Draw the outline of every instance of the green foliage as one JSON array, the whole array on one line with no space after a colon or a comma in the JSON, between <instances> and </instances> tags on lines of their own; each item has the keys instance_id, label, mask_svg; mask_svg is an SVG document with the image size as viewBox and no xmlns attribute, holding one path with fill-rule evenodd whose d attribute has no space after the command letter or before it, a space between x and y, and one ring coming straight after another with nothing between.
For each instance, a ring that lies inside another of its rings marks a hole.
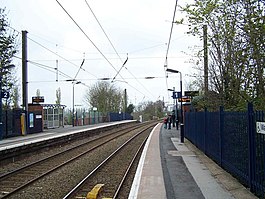
<instances>
[{"instance_id":1,"label":"green foliage","mask_svg":"<svg viewBox=\"0 0 265 199\"><path fill-rule=\"evenodd\" d=\"M196 1L192 4L181 8L187 14L189 27L188 33L202 38L202 25L206 24L208 28L208 46L210 59L209 62L209 83L211 90L217 93L219 104L216 106L223 105L229 109L231 108L242 109L245 105L247 101L253 101L259 109L264 108L265 92L265 77L264 73L265 59L265 27L264 23L265 13L265 2L257 0L245 1L236 0L232 1L228 0L208 0L204 1ZM206 96L206 106L211 105L211 96Z\"/></svg>"},{"instance_id":2,"label":"green foliage","mask_svg":"<svg viewBox=\"0 0 265 199\"><path fill-rule=\"evenodd\" d=\"M136 107L132 104L128 104L130 105L126 108L126 112L130 114L133 113L133 112L135 108Z\"/></svg>"},{"instance_id":3,"label":"green foliage","mask_svg":"<svg viewBox=\"0 0 265 199\"><path fill-rule=\"evenodd\" d=\"M40 89L37 89L36 92L36 96L39 97L41 96L40 91Z\"/></svg>"},{"instance_id":4,"label":"green foliage","mask_svg":"<svg viewBox=\"0 0 265 199\"><path fill-rule=\"evenodd\" d=\"M17 52L16 39L18 35L11 31L10 30L8 26L8 21L7 17L5 13L5 9L0 8L0 73L2 77L2 89L10 93L10 98L4 101L6 102L5 106L10 106L8 105L12 102L13 106L17 106L19 98L18 93L18 88L16 76L14 73L14 69L9 67L8 69L8 66L12 65L12 59Z\"/></svg>"},{"instance_id":5,"label":"green foliage","mask_svg":"<svg viewBox=\"0 0 265 199\"><path fill-rule=\"evenodd\" d=\"M138 105L136 112L134 114L134 118L138 118L140 114L141 115L142 115L145 121L147 120L151 120L157 117L160 118L162 118L164 116L163 109L163 102L160 100L159 100L155 102L147 101L149 102L144 102Z\"/></svg>"},{"instance_id":6,"label":"green foliage","mask_svg":"<svg viewBox=\"0 0 265 199\"><path fill-rule=\"evenodd\" d=\"M94 107L98 107L97 108L98 111L104 113L104 114L110 112L117 112L121 111L124 103L123 102L123 96L124 98L122 91L118 88L115 87L115 85L105 81L99 81L90 88L86 93L84 97L85 102L90 106Z\"/></svg>"},{"instance_id":7,"label":"green foliage","mask_svg":"<svg viewBox=\"0 0 265 199\"><path fill-rule=\"evenodd\" d=\"M56 102L54 103L58 104L61 104L61 90L59 87L56 91Z\"/></svg>"}]
</instances>

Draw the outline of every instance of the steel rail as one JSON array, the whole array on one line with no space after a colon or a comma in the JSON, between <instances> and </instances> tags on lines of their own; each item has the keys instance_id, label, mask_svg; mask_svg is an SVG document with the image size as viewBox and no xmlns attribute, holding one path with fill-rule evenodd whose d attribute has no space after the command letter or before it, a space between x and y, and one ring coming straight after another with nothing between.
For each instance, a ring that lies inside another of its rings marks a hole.
<instances>
[{"instance_id":1,"label":"steel rail","mask_svg":"<svg viewBox=\"0 0 265 199\"><path fill-rule=\"evenodd\" d=\"M137 157L140 153L146 142L148 138L147 136L146 138L142 143L138 149L132 160L129 165L119 185L115 192L113 197L112 198L112 199L116 199L118 195L119 194L122 187L125 181L129 174L129 172L131 169Z\"/></svg>"},{"instance_id":2,"label":"steel rail","mask_svg":"<svg viewBox=\"0 0 265 199\"><path fill-rule=\"evenodd\" d=\"M148 126L148 127L142 130L136 134L128 140L125 142L119 147L97 166L84 178L70 191L62 198L65 199L73 198L73 197L81 188L91 176L95 174L98 170L110 160L119 152L129 143L141 134L150 128L152 127L150 126Z\"/></svg>"},{"instance_id":3,"label":"steel rail","mask_svg":"<svg viewBox=\"0 0 265 199\"><path fill-rule=\"evenodd\" d=\"M0 198L5 198L10 196L14 194L24 188L30 185L41 178L62 167L79 158L84 155L109 142L110 141L115 139L131 131L142 127L142 125L140 125L136 127L132 127L132 128L128 130L128 128L125 132L124 129L117 131L119 132L114 133L119 135L117 135L89 149L70 159L69 159L61 164L60 164L53 168L46 171L42 174L38 176L15 188L11 191L2 196L0 196ZM30 167L33 167L39 164L43 164L43 162L48 161L52 158L58 157L58 156L77 148L81 146L76 146L61 152L60 152L54 155L52 155L39 161L33 162L33 163L20 168L16 170L10 172L1 176L0 180L2 184L2 180L17 174L19 175L19 171L20 172L24 170L27 170L27 172ZM108 134L85 143L81 144L82 146L88 143L94 142L103 138L113 135L113 134ZM122 131L124 131L124 132L120 134L117 133L121 132Z\"/></svg>"}]
</instances>

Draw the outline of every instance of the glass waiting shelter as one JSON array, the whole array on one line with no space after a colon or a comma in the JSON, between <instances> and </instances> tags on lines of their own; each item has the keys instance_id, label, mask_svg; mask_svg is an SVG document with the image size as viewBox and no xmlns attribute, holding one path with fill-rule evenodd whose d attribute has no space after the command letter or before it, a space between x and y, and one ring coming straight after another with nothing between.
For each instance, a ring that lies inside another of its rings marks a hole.
<instances>
[{"instance_id":1,"label":"glass waiting shelter","mask_svg":"<svg viewBox=\"0 0 265 199\"><path fill-rule=\"evenodd\" d=\"M64 108L66 107L65 105L53 104L42 104L44 115L44 128L48 129L51 128L56 128L63 127L64 125Z\"/></svg>"}]
</instances>

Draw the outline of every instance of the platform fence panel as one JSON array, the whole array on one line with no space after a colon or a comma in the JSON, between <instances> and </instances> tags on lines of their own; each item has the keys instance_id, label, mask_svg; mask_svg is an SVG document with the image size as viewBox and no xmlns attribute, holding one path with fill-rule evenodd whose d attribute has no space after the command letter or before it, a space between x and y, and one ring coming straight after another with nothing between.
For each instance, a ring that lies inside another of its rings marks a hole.
<instances>
[{"instance_id":1,"label":"platform fence panel","mask_svg":"<svg viewBox=\"0 0 265 199\"><path fill-rule=\"evenodd\" d=\"M221 107L219 112L209 112L206 110L203 112L185 112L185 137L191 141L196 146L208 156L214 160L218 164L238 179L241 183L247 187L260 198L265 198L265 134L261 133L257 133L257 122L265 122L264 111L253 111L253 104L248 104L248 111L244 112L230 112L224 111Z\"/></svg>"}]
</instances>

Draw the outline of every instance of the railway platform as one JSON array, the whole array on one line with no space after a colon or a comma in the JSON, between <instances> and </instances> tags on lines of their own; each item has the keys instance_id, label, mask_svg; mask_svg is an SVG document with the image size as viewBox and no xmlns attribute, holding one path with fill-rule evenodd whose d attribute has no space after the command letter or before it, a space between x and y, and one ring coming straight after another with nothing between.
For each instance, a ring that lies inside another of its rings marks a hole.
<instances>
[{"instance_id":1,"label":"railway platform","mask_svg":"<svg viewBox=\"0 0 265 199\"><path fill-rule=\"evenodd\" d=\"M161 122L153 130L148 140L142 155L134 180L129 197L131 199L167 199L229 199L252 199L257 198L234 178L201 152L187 140L180 144L180 132L176 128L168 129L164 129Z\"/></svg>"},{"instance_id":2,"label":"railway platform","mask_svg":"<svg viewBox=\"0 0 265 199\"><path fill-rule=\"evenodd\" d=\"M77 126L73 127L69 125L64 127L57 128L51 129L44 129L44 131L40 133L31 134L23 135L25 136L20 136L12 137L1 140L0 141L0 152L6 150L14 148L17 148L26 145L28 145L47 140L61 137L81 132L86 131L88 131L105 127L109 127L121 124L126 123L136 122L136 120L125 120L121 121L104 123L100 123L91 125L83 126Z\"/></svg>"}]
</instances>

